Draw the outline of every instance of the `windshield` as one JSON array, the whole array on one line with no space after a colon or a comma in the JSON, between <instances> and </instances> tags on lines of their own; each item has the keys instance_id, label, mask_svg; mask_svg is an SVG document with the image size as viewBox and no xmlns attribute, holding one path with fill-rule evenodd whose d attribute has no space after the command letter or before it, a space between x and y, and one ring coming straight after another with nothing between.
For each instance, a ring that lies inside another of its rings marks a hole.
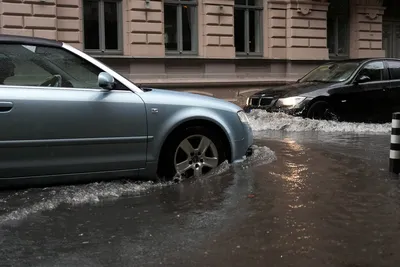
<instances>
[{"instance_id":1,"label":"windshield","mask_svg":"<svg viewBox=\"0 0 400 267\"><path fill-rule=\"evenodd\" d=\"M342 62L338 63L330 63L322 65L318 67L312 71L302 78L299 82L310 82L314 81L323 82L342 82L348 79L352 74L356 70L360 63L356 62Z\"/></svg>"}]
</instances>

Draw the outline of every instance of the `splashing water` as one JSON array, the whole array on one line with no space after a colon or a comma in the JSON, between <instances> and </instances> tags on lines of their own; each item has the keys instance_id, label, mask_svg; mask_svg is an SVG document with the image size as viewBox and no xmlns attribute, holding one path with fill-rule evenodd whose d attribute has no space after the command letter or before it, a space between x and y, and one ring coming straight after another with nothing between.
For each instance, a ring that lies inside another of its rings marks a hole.
<instances>
[{"instance_id":1,"label":"splashing water","mask_svg":"<svg viewBox=\"0 0 400 267\"><path fill-rule=\"evenodd\" d=\"M326 121L309 119L305 119L288 115L283 113L270 113L263 110L253 110L248 116L253 131L258 132L269 130L277 130L289 132L317 131L322 132L361 133L390 133L391 129L391 123L381 124L357 123Z\"/></svg>"},{"instance_id":2,"label":"splashing water","mask_svg":"<svg viewBox=\"0 0 400 267\"><path fill-rule=\"evenodd\" d=\"M14 209L9 208L2 211L6 211L0 217L0 225L2 225L22 220L33 214L55 209L64 203L73 206L87 204L98 203L105 200L113 199L128 195L139 195L155 188L159 188L176 184L173 182L162 183L146 182L141 183L125 181L115 181L113 182L101 182L84 185L78 185L55 187L40 189L30 189L0 198L0 203L5 206L13 197L22 203L22 207ZM247 168L251 165L267 164L275 160L275 153L267 147L261 147L255 146L253 155L245 159L240 163L234 165L238 165ZM232 165L224 161L221 165L202 178L203 179L222 174L231 169ZM31 198L32 193L35 194L35 199ZM36 190L41 190L38 192L33 192Z\"/></svg>"},{"instance_id":3,"label":"splashing water","mask_svg":"<svg viewBox=\"0 0 400 267\"><path fill-rule=\"evenodd\" d=\"M126 195L138 194L142 192L147 191L151 188L158 187L167 186L169 183L155 183L149 182L143 183L125 182L113 182L107 183L102 182L98 183L94 183L86 185L78 185L58 187L50 188L50 190L44 188L39 194L42 200L34 204L24 207L19 208L0 216L0 224L11 221L18 221L23 219L30 215L48 210L53 210L62 204L77 205L87 203L97 203L103 200L111 198L117 198ZM30 202L29 197L26 197L25 202Z\"/></svg>"},{"instance_id":4,"label":"splashing water","mask_svg":"<svg viewBox=\"0 0 400 267\"><path fill-rule=\"evenodd\" d=\"M253 148L253 155L250 157L245 159L237 165L242 168L245 169L249 168L251 166L257 166L271 163L277 159L276 156L275 152L273 151L269 148L265 146L260 146L254 145Z\"/></svg>"},{"instance_id":5,"label":"splashing water","mask_svg":"<svg viewBox=\"0 0 400 267\"><path fill-rule=\"evenodd\" d=\"M238 166L243 168L247 168L251 166L257 166L270 163L277 159L276 158L275 152L268 148L269 147L253 145L253 152L252 156L246 158L246 157L234 164L236 168ZM227 162L229 161L225 161L219 165L219 166L208 173L201 178L204 179L214 176L223 174L231 169L232 165ZM174 178L174 182L181 182L183 179L178 173Z\"/></svg>"}]
</instances>

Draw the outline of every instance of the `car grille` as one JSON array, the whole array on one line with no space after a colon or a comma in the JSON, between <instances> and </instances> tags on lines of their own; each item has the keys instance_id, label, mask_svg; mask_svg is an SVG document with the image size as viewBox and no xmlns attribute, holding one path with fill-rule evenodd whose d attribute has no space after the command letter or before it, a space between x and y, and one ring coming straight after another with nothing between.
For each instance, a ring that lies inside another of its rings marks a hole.
<instances>
[{"instance_id":1,"label":"car grille","mask_svg":"<svg viewBox=\"0 0 400 267\"><path fill-rule=\"evenodd\" d=\"M261 98L260 104L261 106L265 106L270 105L273 99L271 98Z\"/></svg>"},{"instance_id":2,"label":"car grille","mask_svg":"<svg viewBox=\"0 0 400 267\"><path fill-rule=\"evenodd\" d=\"M258 98L252 98L251 101L251 105L254 106L258 106L260 101L260 99Z\"/></svg>"},{"instance_id":3,"label":"car grille","mask_svg":"<svg viewBox=\"0 0 400 267\"><path fill-rule=\"evenodd\" d=\"M253 97L255 98L251 98L250 105L253 106L268 106L272 104L273 98L271 97L264 97L258 98L260 97Z\"/></svg>"}]
</instances>

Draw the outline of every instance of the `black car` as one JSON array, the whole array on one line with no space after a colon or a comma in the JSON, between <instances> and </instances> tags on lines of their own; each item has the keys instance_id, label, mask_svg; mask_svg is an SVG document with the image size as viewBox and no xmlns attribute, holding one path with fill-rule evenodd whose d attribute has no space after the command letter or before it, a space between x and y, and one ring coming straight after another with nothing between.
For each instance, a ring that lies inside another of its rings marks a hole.
<instances>
[{"instance_id":1,"label":"black car","mask_svg":"<svg viewBox=\"0 0 400 267\"><path fill-rule=\"evenodd\" d=\"M354 59L329 62L319 66L294 83L278 87L274 89L267 89L250 96L244 109L248 112L254 109L263 109L270 112L283 112L291 115L300 116L305 118L361 122L387 122L391 120L391 113L400 111L400 60L389 58L374 58L372 59Z\"/></svg>"}]
</instances>

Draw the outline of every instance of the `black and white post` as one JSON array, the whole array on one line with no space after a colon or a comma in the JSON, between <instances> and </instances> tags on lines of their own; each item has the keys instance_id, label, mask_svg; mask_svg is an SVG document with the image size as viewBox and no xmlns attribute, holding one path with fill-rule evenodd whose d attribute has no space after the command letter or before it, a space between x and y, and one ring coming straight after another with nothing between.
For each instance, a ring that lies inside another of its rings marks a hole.
<instances>
[{"instance_id":1,"label":"black and white post","mask_svg":"<svg viewBox=\"0 0 400 267\"><path fill-rule=\"evenodd\" d=\"M392 118L391 140L390 149L390 158L389 171L394 174L399 174L400 172L400 112L395 112L397 113L393 113Z\"/></svg>"}]
</instances>

